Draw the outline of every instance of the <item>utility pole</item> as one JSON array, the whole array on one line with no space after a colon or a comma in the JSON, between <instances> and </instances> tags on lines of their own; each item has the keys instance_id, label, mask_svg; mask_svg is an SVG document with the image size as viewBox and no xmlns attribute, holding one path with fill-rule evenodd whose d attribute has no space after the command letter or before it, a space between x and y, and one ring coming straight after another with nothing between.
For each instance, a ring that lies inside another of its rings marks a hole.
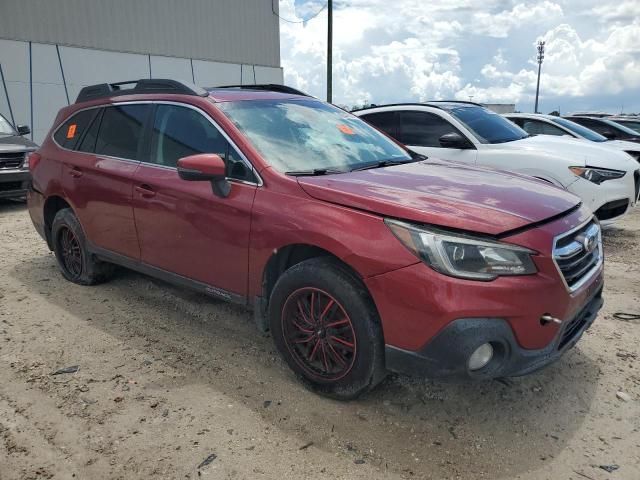
<instances>
[{"instance_id":1,"label":"utility pole","mask_svg":"<svg viewBox=\"0 0 640 480\"><path fill-rule=\"evenodd\" d=\"M333 0L328 0L328 17L327 40L327 102L332 104L332 52L333 10Z\"/></svg>"},{"instance_id":2,"label":"utility pole","mask_svg":"<svg viewBox=\"0 0 640 480\"><path fill-rule=\"evenodd\" d=\"M534 113L539 113L538 110L539 91L540 85L541 66L544 58L545 41L539 41L537 45L537 53L538 51L537 57L538 67L537 86L536 91L535 104Z\"/></svg>"}]
</instances>

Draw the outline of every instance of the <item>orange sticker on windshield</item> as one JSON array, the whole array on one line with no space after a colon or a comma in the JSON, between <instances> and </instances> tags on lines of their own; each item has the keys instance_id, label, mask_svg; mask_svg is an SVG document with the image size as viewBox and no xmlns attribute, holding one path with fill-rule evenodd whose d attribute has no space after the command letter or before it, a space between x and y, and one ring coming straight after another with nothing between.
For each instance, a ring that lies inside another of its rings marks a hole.
<instances>
[{"instance_id":1,"label":"orange sticker on windshield","mask_svg":"<svg viewBox=\"0 0 640 480\"><path fill-rule=\"evenodd\" d=\"M350 127L344 124L340 124L339 123L338 128L342 133L349 135L355 135L355 131Z\"/></svg>"},{"instance_id":2,"label":"orange sticker on windshield","mask_svg":"<svg viewBox=\"0 0 640 480\"><path fill-rule=\"evenodd\" d=\"M68 128L67 134L66 137L68 139L72 139L75 135L77 127L77 125L75 124L71 124Z\"/></svg>"}]
</instances>

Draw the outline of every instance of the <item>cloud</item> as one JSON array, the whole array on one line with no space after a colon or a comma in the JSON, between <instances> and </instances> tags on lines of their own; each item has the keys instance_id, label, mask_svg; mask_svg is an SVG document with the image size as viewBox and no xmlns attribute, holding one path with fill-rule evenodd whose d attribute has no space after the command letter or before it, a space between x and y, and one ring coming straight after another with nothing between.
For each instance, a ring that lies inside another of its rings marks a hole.
<instances>
[{"instance_id":1,"label":"cloud","mask_svg":"<svg viewBox=\"0 0 640 480\"><path fill-rule=\"evenodd\" d=\"M574 28L567 24L562 24L540 36L546 40L546 50L541 79L544 95L579 97L602 95L614 95L637 88L640 82L640 24L635 23L613 29L603 41L593 39L583 40ZM515 74L496 63L484 65L481 71L484 77L499 85L477 89L479 97L485 96L493 100L514 101L531 100L535 91L536 73L537 65L532 61L530 68L522 70ZM466 86L465 94L472 87Z\"/></svg>"},{"instance_id":2,"label":"cloud","mask_svg":"<svg viewBox=\"0 0 640 480\"><path fill-rule=\"evenodd\" d=\"M556 105L562 102L603 103L603 99L624 96L640 89L640 25L636 1L594 0L532 1L484 0L481 7L476 0L398 0L392 4L386 0L342 0L334 5L334 103L350 106L372 102L377 103L452 98L525 104L533 103L537 73L535 45L538 39L546 39L546 55L542 69L541 98ZM326 88L326 11L322 11L318 16L304 23L281 22L281 54L286 83L324 99ZM323 6L323 1L280 0L280 15L287 19L303 20ZM640 98L635 103L640 111Z\"/></svg>"},{"instance_id":3,"label":"cloud","mask_svg":"<svg viewBox=\"0 0 640 480\"><path fill-rule=\"evenodd\" d=\"M473 33L486 35L499 38L506 38L512 29L516 28L528 23L538 23L547 22L551 19L558 18L563 16L563 11L560 5L549 1L545 1L537 3L519 3L510 10L504 10L498 13L483 12L478 12L473 15L473 20L470 25L472 29Z\"/></svg>"}]
</instances>

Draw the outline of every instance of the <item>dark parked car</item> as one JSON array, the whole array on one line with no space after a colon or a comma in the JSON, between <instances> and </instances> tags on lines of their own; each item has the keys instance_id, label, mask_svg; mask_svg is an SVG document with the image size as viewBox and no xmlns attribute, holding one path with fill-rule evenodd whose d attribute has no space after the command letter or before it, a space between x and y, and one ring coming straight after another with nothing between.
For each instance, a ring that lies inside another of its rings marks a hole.
<instances>
[{"instance_id":1,"label":"dark parked car","mask_svg":"<svg viewBox=\"0 0 640 480\"><path fill-rule=\"evenodd\" d=\"M568 116L567 119L584 126L602 135L610 140L621 140L640 143L640 134L634 130L607 118L599 118L583 116Z\"/></svg>"},{"instance_id":2,"label":"dark parked car","mask_svg":"<svg viewBox=\"0 0 640 480\"><path fill-rule=\"evenodd\" d=\"M552 185L520 176L434 160L412 153L352 114L311 97L267 89L235 88L206 89L169 80L139 80L128 89L122 84L106 84L83 88L76 103L61 110L41 148L30 159L34 185L27 200L33 224L55 254L64 278L84 286L107 280L113 263L199 290L208 295L254 307L257 326L269 330L280 353L297 376L316 391L340 399L352 398L375 386L389 370L421 375L479 379L528 374L554 361L574 345L595 318L602 304L603 255L599 223L577 197Z\"/></svg>"},{"instance_id":3,"label":"dark parked car","mask_svg":"<svg viewBox=\"0 0 640 480\"><path fill-rule=\"evenodd\" d=\"M0 114L0 198L17 198L26 196L30 176L28 166L28 155L37 148L37 145L23 136L30 133L29 127L23 126L14 127L5 117Z\"/></svg>"},{"instance_id":4,"label":"dark parked car","mask_svg":"<svg viewBox=\"0 0 640 480\"><path fill-rule=\"evenodd\" d=\"M632 130L636 132L640 135L640 117L630 116L623 116L619 117L609 117L609 119Z\"/></svg>"}]
</instances>

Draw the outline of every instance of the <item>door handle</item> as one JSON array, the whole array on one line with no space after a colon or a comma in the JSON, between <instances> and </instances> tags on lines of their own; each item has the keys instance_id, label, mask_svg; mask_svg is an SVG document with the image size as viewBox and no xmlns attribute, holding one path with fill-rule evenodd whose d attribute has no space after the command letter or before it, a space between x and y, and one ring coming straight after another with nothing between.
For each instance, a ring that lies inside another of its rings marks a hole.
<instances>
[{"instance_id":1,"label":"door handle","mask_svg":"<svg viewBox=\"0 0 640 480\"><path fill-rule=\"evenodd\" d=\"M77 178L81 177L83 174L82 170L81 170L77 167L74 166L69 168L68 172L72 177Z\"/></svg>"},{"instance_id":2,"label":"door handle","mask_svg":"<svg viewBox=\"0 0 640 480\"><path fill-rule=\"evenodd\" d=\"M144 184L143 185L139 185L134 187L137 192L141 194L141 196L149 198L155 196L156 192L148 185Z\"/></svg>"}]
</instances>

